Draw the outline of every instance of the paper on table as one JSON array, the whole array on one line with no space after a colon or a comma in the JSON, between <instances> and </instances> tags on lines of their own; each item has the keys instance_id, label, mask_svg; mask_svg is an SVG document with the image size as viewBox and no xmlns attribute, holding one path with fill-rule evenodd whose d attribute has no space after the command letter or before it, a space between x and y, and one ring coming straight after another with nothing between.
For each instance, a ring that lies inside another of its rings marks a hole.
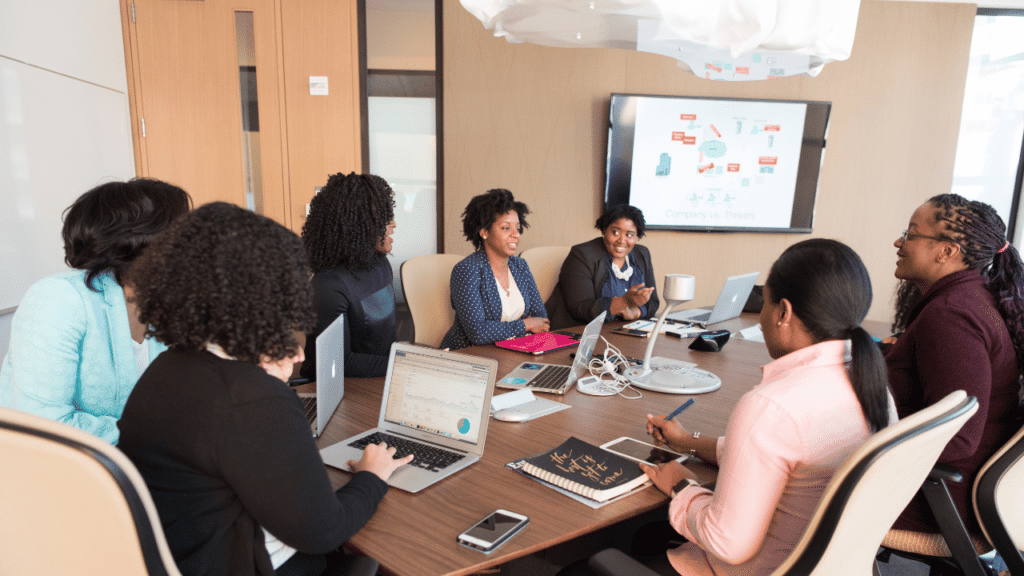
<instances>
[{"instance_id":1,"label":"paper on table","mask_svg":"<svg viewBox=\"0 0 1024 576\"><path fill-rule=\"evenodd\" d=\"M759 342L764 342L763 334L759 325L756 325L751 327L744 329L739 332L742 337L747 340Z\"/></svg>"},{"instance_id":2,"label":"paper on table","mask_svg":"<svg viewBox=\"0 0 1024 576\"><path fill-rule=\"evenodd\" d=\"M492 396L491 405L492 412L511 408L530 414L528 421L551 413L570 408L570 405L546 399L535 397L532 391L526 388L498 395Z\"/></svg>"}]
</instances>

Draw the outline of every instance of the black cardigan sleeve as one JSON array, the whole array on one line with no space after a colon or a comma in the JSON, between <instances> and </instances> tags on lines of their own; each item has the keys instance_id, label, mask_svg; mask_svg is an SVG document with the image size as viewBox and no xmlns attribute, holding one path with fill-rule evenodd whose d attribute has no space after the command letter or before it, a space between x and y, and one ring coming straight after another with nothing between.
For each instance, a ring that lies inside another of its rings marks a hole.
<instances>
[{"instance_id":1,"label":"black cardigan sleeve","mask_svg":"<svg viewBox=\"0 0 1024 576\"><path fill-rule=\"evenodd\" d=\"M359 472L343 487L336 492L332 488L298 398L280 397L256 400L237 407L224 419L217 437L221 471L253 518L281 541L304 553L321 554L336 550L370 520L388 489L388 485L373 473Z\"/></svg>"}]
</instances>

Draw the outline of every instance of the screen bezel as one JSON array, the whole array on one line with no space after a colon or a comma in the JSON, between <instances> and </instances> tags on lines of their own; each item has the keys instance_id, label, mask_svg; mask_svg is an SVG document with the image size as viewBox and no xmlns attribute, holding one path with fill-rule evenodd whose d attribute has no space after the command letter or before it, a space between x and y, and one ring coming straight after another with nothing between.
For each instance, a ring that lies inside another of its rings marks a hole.
<instances>
[{"instance_id":1,"label":"screen bezel","mask_svg":"<svg viewBox=\"0 0 1024 576\"><path fill-rule=\"evenodd\" d=\"M630 204L630 188L632 176L632 156L634 139L636 106L640 98L660 98L680 100L703 100L733 102L801 103L807 106L790 223L789 227L743 227L721 226L654 225L647 223L646 228L652 230L665 230L707 232L788 233L812 233L814 210L821 167L825 149L832 102L800 100L779 100L690 96L674 96L612 93L609 100L609 120L604 201L605 208L618 204Z\"/></svg>"}]
</instances>

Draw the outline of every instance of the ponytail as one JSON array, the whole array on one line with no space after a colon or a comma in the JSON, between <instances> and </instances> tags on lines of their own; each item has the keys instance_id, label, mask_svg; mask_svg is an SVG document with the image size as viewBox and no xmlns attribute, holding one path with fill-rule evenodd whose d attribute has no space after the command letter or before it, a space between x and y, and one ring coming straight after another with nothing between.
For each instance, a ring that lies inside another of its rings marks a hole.
<instances>
[{"instance_id":1,"label":"ponytail","mask_svg":"<svg viewBox=\"0 0 1024 576\"><path fill-rule=\"evenodd\" d=\"M1018 371L1024 371L1024 264L1017 250L1012 245L993 256L991 264L988 268L986 286L996 299L996 305L1008 329L1015 352Z\"/></svg>"},{"instance_id":2,"label":"ponytail","mask_svg":"<svg viewBox=\"0 0 1024 576\"><path fill-rule=\"evenodd\" d=\"M849 372L852 387L868 422L873 432L880 430L888 425L888 382L886 365L877 344L862 327L858 326L849 331L849 337L851 341L852 355Z\"/></svg>"}]
</instances>

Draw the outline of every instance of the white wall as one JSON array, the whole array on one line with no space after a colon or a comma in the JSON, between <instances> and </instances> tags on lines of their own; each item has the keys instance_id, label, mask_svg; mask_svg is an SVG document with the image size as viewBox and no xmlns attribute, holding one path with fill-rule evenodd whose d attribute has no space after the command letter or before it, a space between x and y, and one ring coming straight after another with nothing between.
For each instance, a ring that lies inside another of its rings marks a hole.
<instances>
[{"instance_id":1,"label":"white wall","mask_svg":"<svg viewBox=\"0 0 1024 576\"><path fill-rule=\"evenodd\" d=\"M134 177L126 72L118 0L3 0L0 4L0 354L7 354L11 311L32 281L65 268L60 233L62 212L79 194L104 181Z\"/></svg>"}]
</instances>

